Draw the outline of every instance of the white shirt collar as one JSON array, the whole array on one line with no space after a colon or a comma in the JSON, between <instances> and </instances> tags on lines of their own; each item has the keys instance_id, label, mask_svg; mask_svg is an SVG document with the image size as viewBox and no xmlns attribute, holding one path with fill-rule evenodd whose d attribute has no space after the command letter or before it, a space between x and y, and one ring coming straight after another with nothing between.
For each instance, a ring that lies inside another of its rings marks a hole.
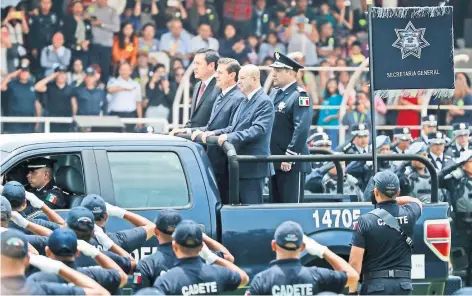
<instances>
[{"instance_id":1,"label":"white shirt collar","mask_svg":"<svg viewBox=\"0 0 472 296\"><path fill-rule=\"evenodd\" d=\"M247 95L248 100L251 100L252 98L262 87L260 87L256 89L252 91L252 92Z\"/></svg>"},{"instance_id":2,"label":"white shirt collar","mask_svg":"<svg viewBox=\"0 0 472 296\"><path fill-rule=\"evenodd\" d=\"M367 150L367 146L366 148L362 148L356 145L355 146L359 152L365 153Z\"/></svg>"},{"instance_id":3,"label":"white shirt collar","mask_svg":"<svg viewBox=\"0 0 472 296\"><path fill-rule=\"evenodd\" d=\"M213 75L209 77L209 78L204 81L201 82L204 83L206 88L210 83L211 81L215 76L215 74L213 74Z\"/></svg>"},{"instance_id":4,"label":"white shirt collar","mask_svg":"<svg viewBox=\"0 0 472 296\"><path fill-rule=\"evenodd\" d=\"M435 161L442 161L443 157L443 154L442 154L439 156L435 155L437 154L431 153L432 156Z\"/></svg>"},{"instance_id":5,"label":"white shirt collar","mask_svg":"<svg viewBox=\"0 0 472 296\"><path fill-rule=\"evenodd\" d=\"M295 79L294 81L293 81L285 86L286 87L280 88L283 90L281 91L286 91L286 89L287 89L292 85L297 82L296 81Z\"/></svg>"},{"instance_id":6,"label":"white shirt collar","mask_svg":"<svg viewBox=\"0 0 472 296\"><path fill-rule=\"evenodd\" d=\"M469 148L467 144L465 147L463 147L461 146L456 143L456 147L459 152L461 149L464 149L464 151L468 151L468 147Z\"/></svg>"},{"instance_id":7,"label":"white shirt collar","mask_svg":"<svg viewBox=\"0 0 472 296\"><path fill-rule=\"evenodd\" d=\"M224 96L229 92L235 87L236 87L237 84L235 84L229 87L224 90L222 90L222 95Z\"/></svg>"}]
</instances>

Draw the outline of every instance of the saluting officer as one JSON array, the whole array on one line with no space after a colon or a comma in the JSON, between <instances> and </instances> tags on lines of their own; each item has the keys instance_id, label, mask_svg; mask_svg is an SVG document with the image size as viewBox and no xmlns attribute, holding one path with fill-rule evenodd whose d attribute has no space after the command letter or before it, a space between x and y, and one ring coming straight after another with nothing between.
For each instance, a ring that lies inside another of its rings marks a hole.
<instances>
[{"instance_id":1,"label":"saluting officer","mask_svg":"<svg viewBox=\"0 0 472 296\"><path fill-rule=\"evenodd\" d=\"M280 52L274 52L275 61L271 66L273 69L273 80L276 87L270 95L274 102L275 114L274 126L272 130L270 147L272 155L309 155L307 141L309 130L313 115L310 98L306 91L297 84L297 72L304 67ZM296 163L292 162L284 162L280 163L274 163L275 174L271 179L272 194L274 202L278 203L301 202L303 199L305 178L305 174L310 172L310 162L304 162Z\"/></svg>"},{"instance_id":2,"label":"saluting officer","mask_svg":"<svg viewBox=\"0 0 472 296\"><path fill-rule=\"evenodd\" d=\"M448 165L453 161L451 156L444 154L446 140L445 135L441 132L433 132L428 135L428 139L429 149L428 158L432 163L435 167L438 172Z\"/></svg>"},{"instance_id":3,"label":"saluting officer","mask_svg":"<svg viewBox=\"0 0 472 296\"><path fill-rule=\"evenodd\" d=\"M416 142L422 141L426 144L429 144L428 137L429 134L437 131L437 120L435 115L429 115L422 117L421 128L421 133L420 137L416 138L415 141Z\"/></svg>"},{"instance_id":4,"label":"saluting officer","mask_svg":"<svg viewBox=\"0 0 472 296\"><path fill-rule=\"evenodd\" d=\"M387 295L407 295L412 292L411 271L412 239L415 225L422 212L422 204L418 199L407 196L398 197L400 190L399 178L393 172L388 171L378 172L374 177L374 194L376 205L376 209L361 216L355 226L355 230L352 239L352 245L349 262L357 272L363 274L363 281L360 294L364 295L368 294ZM351 293L356 291L350 289Z\"/></svg>"},{"instance_id":5,"label":"saluting officer","mask_svg":"<svg viewBox=\"0 0 472 296\"><path fill-rule=\"evenodd\" d=\"M353 137L350 142L341 149L341 152L348 154L366 154L370 152L368 152L369 138L369 131L367 125L360 123L362 124L357 124L352 127L351 133Z\"/></svg>"},{"instance_id":6,"label":"saluting officer","mask_svg":"<svg viewBox=\"0 0 472 296\"><path fill-rule=\"evenodd\" d=\"M412 139L411 132L409 128L407 127L397 127L399 128L394 128L393 133L393 139L392 152L398 154L405 154L405 152L409 147L411 143Z\"/></svg>"},{"instance_id":7,"label":"saluting officer","mask_svg":"<svg viewBox=\"0 0 472 296\"><path fill-rule=\"evenodd\" d=\"M453 134L454 138L452 143L447 147L446 151L446 155L448 155L455 159L459 158L461 155L461 153L472 149L472 144L470 141L470 131L468 123L453 123Z\"/></svg>"},{"instance_id":8,"label":"saluting officer","mask_svg":"<svg viewBox=\"0 0 472 296\"><path fill-rule=\"evenodd\" d=\"M243 287L248 283L249 279L246 273L234 264L222 258L211 252L203 242L203 234L199 225L192 221L188 220L183 220L176 228L173 234L173 239L172 246L175 254L178 259L178 263L166 273L158 277L153 286L167 295L191 295L200 294L213 295L235 290L239 287Z\"/></svg>"},{"instance_id":9,"label":"saluting officer","mask_svg":"<svg viewBox=\"0 0 472 296\"><path fill-rule=\"evenodd\" d=\"M285 221L277 228L271 243L272 250L276 253L276 260L272 261L268 269L257 274L252 281L250 286L245 295L315 295L326 291L330 292L341 293L346 286L356 288L359 277L358 273L343 259L331 251L325 246L321 245L312 239L304 236L301 226L297 223L290 221ZM311 267L304 267L299 259L300 253L306 249L309 254L320 258L324 258L335 270L325 268Z\"/></svg>"}]
</instances>

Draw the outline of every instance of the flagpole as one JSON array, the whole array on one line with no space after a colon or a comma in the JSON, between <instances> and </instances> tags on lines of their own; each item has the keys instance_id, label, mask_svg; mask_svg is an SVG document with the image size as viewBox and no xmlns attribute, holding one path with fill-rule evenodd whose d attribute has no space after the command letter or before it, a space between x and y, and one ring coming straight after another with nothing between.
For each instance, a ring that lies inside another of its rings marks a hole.
<instances>
[{"instance_id":1,"label":"flagpole","mask_svg":"<svg viewBox=\"0 0 472 296\"><path fill-rule=\"evenodd\" d=\"M371 130L372 142L371 140L372 145L373 165L373 173L376 174L378 168L377 164L376 137L376 123L375 108L374 85L373 62L373 44L372 23L372 19L371 15L372 13L372 9L374 5L372 0L366 0L368 11L368 26L369 48L369 63L370 85L370 100L371 106L370 110L371 114Z\"/></svg>"}]
</instances>

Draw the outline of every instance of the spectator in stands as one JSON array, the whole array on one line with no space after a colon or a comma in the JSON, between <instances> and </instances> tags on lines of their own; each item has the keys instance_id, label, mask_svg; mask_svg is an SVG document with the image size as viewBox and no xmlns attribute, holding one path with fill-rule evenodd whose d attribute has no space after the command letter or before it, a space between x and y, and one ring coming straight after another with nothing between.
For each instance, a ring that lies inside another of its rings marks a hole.
<instances>
[{"instance_id":1,"label":"spectator in stands","mask_svg":"<svg viewBox=\"0 0 472 296\"><path fill-rule=\"evenodd\" d=\"M235 26L231 24L226 24L224 32L224 39L219 40L220 45L219 54L222 56L232 58L238 60L240 63L247 58L247 54L249 53L249 49L246 44L245 40L237 36Z\"/></svg>"},{"instance_id":2,"label":"spectator in stands","mask_svg":"<svg viewBox=\"0 0 472 296\"><path fill-rule=\"evenodd\" d=\"M53 36L52 40L52 44L42 49L40 63L44 70L44 76L47 76L53 73L56 67L61 66L68 68L71 60L71 50L64 46L64 35L60 32L56 32Z\"/></svg>"},{"instance_id":3,"label":"spectator in stands","mask_svg":"<svg viewBox=\"0 0 472 296\"><path fill-rule=\"evenodd\" d=\"M266 38L266 37L270 30L270 26L269 22L270 18L270 13L266 6L266 0L256 0L255 6L254 6L253 10L252 23L252 27L253 31L257 37L262 38Z\"/></svg>"},{"instance_id":4,"label":"spectator in stands","mask_svg":"<svg viewBox=\"0 0 472 296\"><path fill-rule=\"evenodd\" d=\"M28 35L29 31L29 27L25 15L24 11L19 11L14 7L11 6L5 9L6 18L2 21L2 25L6 26L9 36L11 42L13 46L23 46L24 42L23 37L24 35Z\"/></svg>"},{"instance_id":5,"label":"spectator in stands","mask_svg":"<svg viewBox=\"0 0 472 296\"><path fill-rule=\"evenodd\" d=\"M345 91L350 80L350 76L349 72L345 71L340 71L342 72L338 72L337 77L338 77L339 85L338 84L339 93L342 95L344 95Z\"/></svg>"},{"instance_id":6,"label":"spectator in stands","mask_svg":"<svg viewBox=\"0 0 472 296\"><path fill-rule=\"evenodd\" d=\"M184 65L182 60L178 58L171 60L171 62L170 73L169 73L171 77L173 77L176 70L181 68L184 69L185 69Z\"/></svg>"},{"instance_id":7,"label":"spectator in stands","mask_svg":"<svg viewBox=\"0 0 472 296\"><path fill-rule=\"evenodd\" d=\"M201 23L198 30L198 35L192 38L190 44L190 52L193 53L197 52L200 49L211 49L217 51L219 50L219 44L218 40L212 37L212 33L210 25L207 23Z\"/></svg>"},{"instance_id":8,"label":"spectator in stands","mask_svg":"<svg viewBox=\"0 0 472 296\"><path fill-rule=\"evenodd\" d=\"M366 98L362 99L364 95L363 93L358 93L358 99L354 103L353 109L348 110L342 119L342 124L348 126L346 127L351 127L358 124L364 124L367 126L371 126L371 118L369 110L368 101L366 102ZM351 129L348 129L348 132L346 138L349 139L351 138Z\"/></svg>"},{"instance_id":9,"label":"spectator in stands","mask_svg":"<svg viewBox=\"0 0 472 296\"><path fill-rule=\"evenodd\" d=\"M342 101L342 97L339 92L338 87L338 82L334 79L330 79L327 83L327 87L326 87L321 105L328 107L339 107ZM327 127L331 127L339 125L339 109L331 108L322 108L319 114L317 125ZM338 147L338 129L327 128L325 131L329 136L332 142L332 147Z\"/></svg>"},{"instance_id":10,"label":"spectator in stands","mask_svg":"<svg viewBox=\"0 0 472 296\"><path fill-rule=\"evenodd\" d=\"M262 63L263 66L269 66L275 62L273 56L267 56ZM261 84L263 87L270 73L270 71L262 71L261 69Z\"/></svg>"},{"instance_id":11,"label":"spectator in stands","mask_svg":"<svg viewBox=\"0 0 472 296\"><path fill-rule=\"evenodd\" d=\"M136 5L135 8L137 9L139 13L138 12L139 19L141 24L151 24L155 25L155 23L154 18L158 15L159 11L158 4L159 1L153 0L138 0L140 1L136 1Z\"/></svg>"},{"instance_id":12,"label":"spectator in stands","mask_svg":"<svg viewBox=\"0 0 472 296\"><path fill-rule=\"evenodd\" d=\"M257 65L258 61L258 54L259 44L259 40L257 37L257 36L251 34L247 39L247 46L249 50L247 57L247 63ZM247 64L243 62L242 65Z\"/></svg>"},{"instance_id":13,"label":"spectator in stands","mask_svg":"<svg viewBox=\"0 0 472 296\"><path fill-rule=\"evenodd\" d=\"M120 22L123 23L131 23L135 32L137 32L142 29L141 28L141 24L139 16L140 16L141 12L141 1L135 1L134 5L134 7L132 2L127 1L127 4L124 11L120 16Z\"/></svg>"},{"instance_id":14,"label":"spectator in stands","mask_svg":"<svg viewBox=\"0 0 472 296\"><path fill-rule=\"evenodd\" d=\"M0 64L1 70L1 78L5 77L9 73L14 72L16 68L20 63L20 59L26 55L26 50L20 45L13 45L10 39L10 35L6 26L2 25L1 28L1 37L0 41L1 47L0 46L1 54L1 60Z\"/></svg>"},{"instance_id":15,"label":"spectator in stands","mask_svg":"<svg viewBox=\"0 0 472 296\"><path fill-rule=\"evenodd\" d=\"M351 49L349 55L349 64L352 66L359 66L366 58L362 53L361 43L358 41L354 41L351 47Z\"/></svg>"},{"instance_id":16,"label":"spectator in stands","mask_svg":"<svg viewBox=\"0 0 472 296\"><path fill-rule=\"evenodd\" d=\"M101 114L101 113L106 114L106 108L107 104L106 95L105 91L97 86L98 81L95 70L91 67L88 67L85 71L85 75L84 82L79 86L74 89L72 101L72 112L73 116L78 115L92 115L97 116Z\"/></svg>"},{"instance_id":17,"label":"spectator in stands","mask_svg":"<svg viewBox=\"0 0 472 296\"><path fill-rule=\"evenodd\" d=\"M138 54L138 61L137 65L134 70L132 77L136 81L140 84L141 88L141 94L144 95L146 91L146 86L150 80L150 76L152 76L152 70L153 66L152 65L149 61L149 56L147 52L145 51L140 51Z\"/></svg>"},{"instance_id":18,"label":"spectator in stands","mask_svg":"<svg viewBox=\"0 0 472 296\"><path fill-rule=\"evenodd\" d=\"M396 124L398 127L409 126L418 126L420 123L421 117L421 109L412 109L422 105L423 101L423 91L409 90L405 90L399 98L397 106L406 107L407 109L398 110ZM411 134L412 138L416 138L420 136L419 130L415 129L411 129Z\"/></svg>"},{"instance_id":19,"label":"spectator in stands","mask_svg":"<svg viewBox=\"0 0 472 296\"><path fill-rule=\"evenodd\" d=\"M296 3L295 7L294 7L288 11L287 16L287 17L292 18L296 17L297 16L303 16L309 19L309 23L315 23L316 21L316 16L312 8L308 6L308 0L297 0Z\"/></svg>"},{"instance_id":20,"label":"spectator in stands","mask_svg":"<svg viewBox=\"0 0 472 296\"><path fill-rule=\"evenodd\" d=\"M281 53L286 54L286 48L284 44L280 42L279 41L277 34L275 31L270 31L267 35L265 41L260 45L259 50L259 64L262 64L264 60L268 57L273 57L273 54L277 51Z\"/></svg>"},{"instance_id":21,"label":"spectator in stands","mask_svg":"<svg viewBox=\"0 0 472 296\"><path fill-rule=\"evenodd\" d=\"M175 85L175 86L176 91L182 81L182 79L185 73L185 69L183 68L178 68L174 70L173 81ZM172 120L172 116L171 118L172 112L172 108L171 111L169 121Z\"/></svg>"},{"instance_id":22,"label":"spectator in stands","mask_svg":"<svg viewBox=\"0 0 472 296\"><path fill-rule=\"evenodd\" d=\"M130 64L133 68L137 62L138 44L138 38L135 34L134 29L132 23L126 22L121 24L121 28L118 34L114 38L112 49L112 60L115 67L118 67L120 63L126 62Z\"/></svg>"},{"instance_id":23,"label":"spectator in stands","mask_svg":"<svg viewBox=\"0 0 472 296\"><path fill-rule=\"evenodd\" d=\"M99 64L93 64L88 67L91 67L95 73L96 83L97 88L104 90L105 90L106 86L102 81L102 70Z\"/></svg>"},{"instance_id":24,"label":"spectator in stands","mask_svg":"<svg viewBox=\"0 0 472 296\"><path fill-rule=\"evenodd\" d=\"M188 12L189 17L188 18L188 22L190 26L190 30L193 34L198 33L199 28L200 24L204 23L209 24L213 33L213 37L219 33L220 25L220 20L218 15L215 9L212 5L208 5L205 0L195 0L190 8Z\"/></svg>"},{"instance_id":25,"label":"spectator in stands","mask_svg":"<svg viewBox=\"0 0 472 296\"><path fill-rule=\"evenodd\" d=\"M156 18L156 25L159 27L163 27L162 25L167 23L173 19L179 19L182 23L188 19L188 15L185 8L180 0L167 0L167 3L162 3L162 7L159 12Z\"/></svg>"},{"instance_id":26,"label":"spectator in stands","mask_svg":"<svg viewBox=\"0 0 472 296\"><path fill-rule=\"evenodd\" d=\"M353 12L353 30L351 30L355 33L363 32L367 32L368 31L368 27L367 14L367 12L368 14L366 1L360 1L360 7L356 8Z\"/></svg>"},{"instance_id":27,"label":"spectator in stands","mask_svg":"<svg viewBox=\"0 0 472 296\"><path fill-rule=\"evenodd\" d=\"M319 16L316 18L318 19L317 23L323 23L327 22L331 23L332 27L333 27L337 24L335 19L331 12L329 4L325 2L323 2L320 6Z\"/></svg>"},{"instance_id":28,"label":"spectator in stands","mask_svg":"<svg viewBox=\"0 0 472 296\"><path fill-rule=\"evenodd\" d=\"M112 36L120 30L120 23L119 16L114 8L108 6L108 0L97 0L96 4L89 6L88 11L89 18L92 20L92 26L93 40L90 55L90 64L96 64L100 65L102 72L101 78L103 82L107 82L110 74L110 67L112 60L112 48L114 37Z\"/></svg>"},{"instance_id":29,"label":"spectator in stands","mask_svg":"<svg viewBox=\"0 0 472 296\"><path fill-rule=\"evenodd\" d=\"M270 22L269 23L270 29L275 31L278 35L278 38L281 42L286 43L285 32L287 28L290 24L290 19L285 16L287 16L286 11L286 9L282 6L277 6L275 9L274 18L271 18Z\"/></svg>"},{"instance_id":30,"label":"spectator in stands","mask_svg":"<svg viewBox=\"0 0 472 296\"><path fill-rule=\"evenodd\" d=\"M468 107L472 106L472 90L470 86L470 80L465 73L460 73L460 72L456 74L456 88L455 88L453 104L455 107L449 110L449 116L451 125L455 123L467 123L472 127L472 110L464 110L463 108L464 106Z\"/></svg>"},{"instance_id":31,"label":"spectator in stands","mask_svg":"<svg viewBox=\"0 0 472 296\"><path fill-rule=\"evenodd\" d=\"M72 15L69 15L64 18L62 31L64 35L65 42L65 46L71 50L72 54L72 60L80 59L85 67L88 65L89 51L93 35L92 34L92 25L90 20L84 18L84 8L83 4L79 1L74 1L72 4Z\"/></svg>"},{"instance_id":32,"label":"spectator in stands","mask_svg":"<svg viewBox=\"0 0 472 296\"><path fill-rule=\"evenodd\" d=\"M22 64L20 69L6 76L1 83L1 91L5 92L2 96L2 100L7 99L5 116L37 117L41 117L41 104L35 92L33 83L30 76L29 68L26 64ZM39 122L35 124L33 123L4 123L4 129L6 133L33 133L39 126Z\"/></svg>"},{"instance_id":33,"label":"spectator in stands","mask_svg":"<svg viewBox=\"0 0 472 296\"><path fill-rule=\"evenodd\" d=\"M77 59L73 61L72 65L71 70L68 74L67 83L76 86L82 83L85 77L84 66L81 59Z\"/></svg>"},{"instance_id":34,"label":"spectator in stands","mask_svg":"<svg viewBox=\"0 0 472 296\"><path fill-rule=\"evenodd\" d=\"M164 51L172 58L183 58L185 65L188 65L188 62L190 50L191 35L186 31L183 28L182 22L178 19L174 19L170 21L169 26L170 32L162 35L159 46L160 51Z\"/></svg>"},{"instance_id":35,"label":"spectator in stands","mask_svg":"<svg viewBox=\"0 0 472 296\"><path fill-rule=\"evenodd\" d=\"M112 95L108 97L108 110L110 115L118 116L122 118L143 118L143 112L141 87L138 82L134 81L131 77L132 72L132 68L131 64L127 62L122 62L119 67L119 78L110 80L107 86L108 93ZM127 130L132 131L134 127L128 126ZM142 128L142 124L135 124L138 128Z\"/></svg>"},{"instance_id":36,"label":"spectator in stands","mask_svg":"<svg viewBox=\"0 0 472 296\"><path fill-rule=\"evenodd\" d=\"M163 118L169 121L171 120L171 114L172 106L175 95L176 89L176 85L170 82L165 67L161 64L157 64L154 73L149 83L146 88L146 94L144 104L147 108L146 113L146 118Z\"/></svg>"},{"instance_id":37,"label":"spectator in stands","mask_svg":"<svg viewBox=\"0 0 472 296\"><path fill-rule=\"evenodd\" d=\"M311 66L315 65L319 63L315 44L318 40L318 33L315 24L307 24L307 18L304 16L298 16L294 18L293 17L291 25L287 29L284 34L286 39L289 40L287 52L294 52L299 51L304 54L307 66Z\"/></svg>"},{"instance_id":38,"label":"spectator in stands","mask_svg":"<svg viewBox=\"0 0 472 296\"><path fill-rule=\"evenodd\" d=\"M224 22L226 25L231 24L239 29L240 37L245 38L252 32L252 13L253 8L252 4L252 0L225 0L223 6L223 12Z\"/></svg>"},{"instance_id":39,"label":"spectator in stands","mask_svg":"<svg viewBox=\"0 0 472 296\"><path fill-rule=\"evenodd\" d=\"M67 68L58 65L53 73L35 84L35 90L40 93L44 93L43 100L43 107L46 113L46 116L57 117L72 117L72 106L73 86L67 85ZM71 124L55 123L51 123L51 132L70 132Z\"/></svg>"},{"instance_id":40,"label":"spectator in stands","mask_svg":"<svg viewBox=\"0 0 472 296\"><path fill-rule=\"evenodd\" d=\"M349 31L353 29L353 23L354 19L353 12L351 9L351 7L346 5L346 1L344 0L335 0L335 5L333 9L333 15L335 18L337 22L337 35L343 37L347 35Z\"/></svg>"},{"instance_id":41,"label":"spectator in stands","mask_svg":"<svg viewBox=\"0 0 472 296\"><path fill-rule=\"evenodd\" d=\"M317 50L318 56L322 57L326 57L331 54L333 53L335 45L335 39L333 35L333 27L331 23L327 21L325 22L320 24L320 36L319 41L317 44Z\"/></svg>"},{"instance_id":42,"label":"spectator in stands","mask_svg":"<svg viewBox=\"0 0 472 296\"><path fill-rule=\"evenodd\" d=\"M156 32L155 27L152 23L147 23L149 24L144 25L142 29L142 35L143 36L138 39L138 47L139 51L141 51L149 53L153 53L158 51L159 49L159 43L157 39L155 37Z\"/></svg>"}]
</instances>

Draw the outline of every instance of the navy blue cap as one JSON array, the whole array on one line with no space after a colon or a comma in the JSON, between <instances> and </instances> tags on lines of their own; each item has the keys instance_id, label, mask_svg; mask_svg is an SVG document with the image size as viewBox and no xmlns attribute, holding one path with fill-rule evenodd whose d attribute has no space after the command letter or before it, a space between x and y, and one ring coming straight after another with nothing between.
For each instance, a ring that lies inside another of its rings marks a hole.
<instances>
[{"instance_id":1,"label":"navy blue cap","mask_svg":"<svg viewBox=\"0 0 472 296\"><path fill-rule=\"evenodd\" d=\"M10 203L11 204L13 202L19 205L22 205L26 199L25 194L25 190L23 185L16 181L10 181L5 184L3 188L2 194Z\"/></svg>"},{"instance_id":2,"label":"navy blue cap","mask_svg":"<svg viewBox=\"0 0 472 296\"><path fill-rule=\"evenodd\" d=\"M411 130L407 127L398 127L393 129L393 137L404 141L412 140L411 134Z\"/></svg>"},{"instance_id":3,"label":"navy blue cap","mask_svg":"<svg viewBox=\"0 0 472 296\"><path fill-rule=\"evenodd\" d=\"M56 161L48 158L40 157L39 158L35 158L28 161L27 164L27 168L30 170L34 170L42 168L47 168L45 167L52 169L55 162Z\"/></svg>"},{"instance_id":4,"label":"navy blue cap","mask_svg":"<svg viewBox=\"0 0 472 296\"><path fill-rule=\"evenodd\" d=\"M182 218L179 212L175 210L167 209L166 210L162 210L156 218L155 223L158 230L166 234L171 235L173 234L178 224L182 221Z\"/></svg>"},{"instance_id":5,"label":"navy blue cap","mask_svg":"<svg viewBox=\"0 0 472 296\"><path fill-rule=\"evenodd\" d=\"M81 206L86 208L90 210L93 214L96 221L98 221L102 220L105 216L107 212L106 206L105 202L102 197L96 194L89 194L82 200L81 205Z\"/></svg>"},{"instance_id":6,"label":"navy blue cap","mask_svg":"<svg viewBox=\"0 0 472 296\"><path fill-rule=\"evenodd\" d=\"M429 115L422 117L422 125L434 127L438 126L437 125L437 119L435 115Z\"/></svg>"},{"instance_id":7,"label":"navy blue cap","mask_svg":"<svg viewBox=\"0 0 472 296\"><path fill-rule=\"evenodd\" d=\"M270 65L270 67L277 68L281 68L290 69L296 71L300 69L305 68L304 67L294 60L285 55L281 53L276 51L274 55L275 62L274 63Z\"/></svg>"},{"instance_id":8,"label":"navy blue cap","mask_svg":"<svg viewBox=\"0 0 472 296\"><path fill-rule=\"evenodd\" d=\"M50 236L48 240L48 246L54 255L59 256L72 256L76 253L77 249L77 236L74 231L68 228L59 228L54 230Z\"/></svg>"},{"instance_id":9,"label":"navy blue cap","mask_svg":"<svg viewBox=\"0 0 472 296\"><path fill-rule=\"evenodd\" d=\"M276 230L274 236L277 245L284 249L289 250L295 250L299 249L302 245L303 241L303 231L301 227L298 223L291 221L287 221L279 225Z\"/></svg>"},{"instance_id":10,"label":"navy blue cap","mask_svg":"<svg viewBox=\"0 0 472 296\"><path fill-rule=\"evenodd\" d=\"M182 220L177 226L173 234L173 240L178 244L184 247L191 248L197 248L201 246L203 242L203 234L201 229L198 224L191 220Z\"/></svg>"},{"instance_id":11,"label":"navy blue cap","mask_svg":"<svg viewBox=\"0 0 472 296\"><path fill-rule=\"evenodd\" d=\"M332 143L330 139L329 138L328 134L324 133L319 133L314 136L313 139L313 145L316 146L331 146Z\"/></svg>"},{"instance_id":12,"label":"navy blue cap","mask_svg":"<svg viewBox=\"0 0 472 296\"><path fill-rule=\"evenodd\" d=\"M64 65L60 65L56 67L55 66L54 72L68 72L68 71L67 67L63 66Z\"/></svg>"},{"instance_id":13,"label":"navy blue cap","mask_svg":"<svg viewBox=\"0 0 472 296\"><path fill-rule=\"evenodd\" d=\"M395 197L395 196L400 188L400 183L397 175L391 171L390 170L386 170L381 172L376 173L373 179L375 187L384 195L388 197Z\"/></svg>"},{"instance_id":14,"label":"navy blue cap","mask_svg":"<svg viewBox=\"0 0 472 296\"><path fill-rule=\"evenodd\" d=\"M73 230L85 232L89 232L93 231L95 221L93 213L88 209L84 207L81 206L72 208L67 217L67 226Z\"/></svg>"},{"instance_id":15,"label":"navy blue cap","mask_svg":"<svg viewBox=\"0 0 472 296\"><path fill-rule=\"evenodd\" d=\"M22 71L28 71L30 70L29 63L23 63L19 65L18 69Z\"/></svg>"},{"instance_id":16,"label":"navy blue cap","mask_svg":"<svg viewBox=\"0 0 472 296\"><path fill-rule=\"evenodd\" d=\"M356 124L352 126L351 134L354 136L368 136L369 134L369 130L366 124L360 123L361 124Z\"/></svg>"},{"instance_id":17,"label":"navy blue cap","mask_svg":"<svg viewBox=\"0 0 472 296\"><path fill-rule=\"evenodd\" d=\"M453 134L455 137L465 135L470 135L469 124L467 123L454 123L452 127L453 127Z\"/></svg>"},{"instance_id":18,"label":"navy blue cap","mask_svg":"<svg viewBox=\"0 0 472 296\"><path fill-rule=\"evenodd\" d=\"M433 132L428 134L428 144L437 144L437 145L441 144L445 144L446 142L446 136L441 132Z\"/></svg>"},{"instance_id":19,"label":"navy blue cap","mask_svg":"<svg viewBox=\"0 0 472 296\"><path fill-rule=\"evenodd\" d=\"M0 201L1 217L1 221L8 221L11 217L12 210L10 202L8 201L6 197L2 196L0 196Z\"/></svg>"},{"instance_id":20,"label":"navy blue cap","mask_svg":"<svg viewBox=\"0 0 472 296\"><path fill-rule=\"evenodd\" d=\"M96 74L95 70L91 67L87 67L84 72L85 72L86 75L94 75Z\"/></svg>"},{"instance_id":21,"label":"navy blue cap","mask_svg":"<svg viewBox=\"0 0 472 296\"><path fill-rule=\"evenodd\" d=\"M7 257L21 259L26 257L28 253L28 243L23 233L13 229L9 229L0 234L0 239L1 243L0 248L2 255Z\"/></svg>"}]
</instances>

